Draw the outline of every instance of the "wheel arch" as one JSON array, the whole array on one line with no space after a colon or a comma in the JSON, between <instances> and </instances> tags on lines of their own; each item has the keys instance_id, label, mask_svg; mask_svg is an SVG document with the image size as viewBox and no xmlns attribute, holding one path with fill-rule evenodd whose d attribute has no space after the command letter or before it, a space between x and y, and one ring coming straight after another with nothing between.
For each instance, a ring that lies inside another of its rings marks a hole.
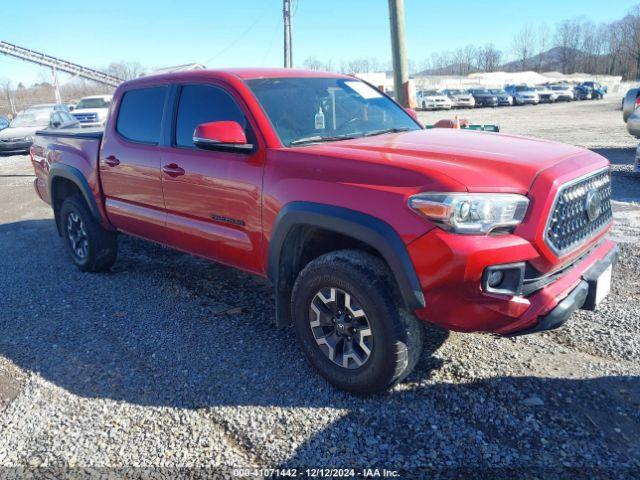
<instances>
[{"instance_id":1,"label":"wheel arch","mask_svg":"<svg viewBox=\"0 0 640 480\"><path fill-rule=\"evenodd\" d=\"M77 168L67 165L55 163L51 166L48 177L48 190L50 194L55 219L59 234L60 232L59 212L62 201L70 194L70 190L76 189L82 196L91 213L98 222L102 223L99 209L88 182L82 173Z\"/></svg>"},{"instance_id":2,"label":"wheel arch","mask_svg":"<svg viewBox=\"0 0 640 480\"><path fill-rule=\"evenodd\" d=\"M290 300L291 290L299 272L311 259L305 249L312 236L317 243L317 233L333 235L330 242L320 242L314 258L322 254L341 248L359 248L370 251L384 260L390 269L406 307L411 311L425 307L425 301L416 272L405 245L394 229L384 221L364 213L341 207L311 202L293 202L283 206L276 219L270 240L267 261L267 275L276 288L276 324L281 327L290 324Z\"/></svg>"}]
</instances>

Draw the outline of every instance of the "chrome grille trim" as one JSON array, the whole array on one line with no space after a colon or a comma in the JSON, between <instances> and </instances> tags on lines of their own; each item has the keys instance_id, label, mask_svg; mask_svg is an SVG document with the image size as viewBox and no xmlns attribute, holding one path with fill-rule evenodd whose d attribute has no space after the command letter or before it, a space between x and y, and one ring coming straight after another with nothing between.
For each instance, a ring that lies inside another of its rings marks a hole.
<instances>
[{"instance_id":1,"label":"chrome grille trim","mask_svg":"<svg viewBox=\"0 0 640 480\"><path fill-rule=\"evenodd\" d=\"M611 180L610 167L606 167L564 183L558 190L548 216L543 237L546 244L558 257L563 256L579 248L610 225L612 217L611 202ZM602 197L602 202L599 215L592 222L588 219L584 206L588 191L596 188ZM563 194L569 190L568 198L563 198ZM565 218L559 218L561 214Z\"/></svg>"}]
</instances>

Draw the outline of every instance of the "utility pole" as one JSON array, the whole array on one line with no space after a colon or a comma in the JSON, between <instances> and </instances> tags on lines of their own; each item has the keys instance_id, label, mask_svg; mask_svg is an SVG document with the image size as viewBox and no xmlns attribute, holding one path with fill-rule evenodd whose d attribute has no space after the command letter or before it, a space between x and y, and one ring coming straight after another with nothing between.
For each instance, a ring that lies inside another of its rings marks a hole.
<instances>
[{"instance_id":1,"label":"utility pole","mask_svg":"<svg viewBox=\"0 0 640 480\"><path fill-rule=\"evenodd\" d=\"M55 100L58 104L62 103L60 92L58 79L57 70L55 66L53 66L52 69L52 73L53 83L55 95Z\"/></svg>"},{"instance_id":2,"label":"utility pole","mask_svg":"<svg viewBox=\"0 0 640 480\"><path fill-rule=\"evenodd\" d=\"M394 83L394 88L396 97L401 105L409 108L409 91L408 84L409 80L408 69L408 65L406 53L405 34L404 0L388 0L389 6L389 12L393 63Z\"/></svg>"},{"instance_id":3,"label":"utility pole","mask_svg":"<svg viewBox=\"0 0 640 480\"><path fill-rule=\"evenodd\" d=\"M284 68L293 68L292 43L292 35L291 31L292 27L291 21L292 3L293 0L283 0L283 7L284 29Z\"/></svg>"}]
</instances>

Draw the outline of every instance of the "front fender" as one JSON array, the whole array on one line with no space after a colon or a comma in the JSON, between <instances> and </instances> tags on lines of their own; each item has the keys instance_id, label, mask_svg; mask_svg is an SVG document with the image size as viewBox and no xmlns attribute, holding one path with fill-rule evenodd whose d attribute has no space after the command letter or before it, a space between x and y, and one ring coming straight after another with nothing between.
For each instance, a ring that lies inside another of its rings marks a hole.
<instances>
[{"instance_id":1,"label":"front fender","mask_svg":"<svg viewBox=\"0 0 640 480\"><path fill-rule=\"evenodd\" d=\"M405 245L400 237L390 225L379 219L367 214L346 208L311 202L293 202L284 206L277 216L269 245L267 271L268 278L277 286L279 281L279 270L285 239L293 227L301 225L320 228L338 233L358 240L374 248L385 260L394 276L405 304L412 311L425 307L425 301L416 272Z\"/></svg>"}]
</instances>

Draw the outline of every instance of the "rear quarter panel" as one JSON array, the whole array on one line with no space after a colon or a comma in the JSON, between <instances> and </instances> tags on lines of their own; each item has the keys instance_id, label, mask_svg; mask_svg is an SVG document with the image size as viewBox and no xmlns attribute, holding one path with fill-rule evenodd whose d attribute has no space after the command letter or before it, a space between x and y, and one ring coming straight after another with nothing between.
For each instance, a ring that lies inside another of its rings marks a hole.
<instances>
[{"instance_id":1,"label":"rear quarter panel","mask_svg":"<svg viewBox=\"0 0 640 480\"><path fill-rule=\"evenodd\" d=\"M75 168L87 181L90 191L98 207L102 225L107 228L111 228L105 213L97 161L100 144L100 139L65 137L59 137L54 134L37 134L30 152L31 159L36 176L36 188L42 199L47 203L52 204L50 188L51 169L58 164Z\"/></svg>"}]
</instances>

